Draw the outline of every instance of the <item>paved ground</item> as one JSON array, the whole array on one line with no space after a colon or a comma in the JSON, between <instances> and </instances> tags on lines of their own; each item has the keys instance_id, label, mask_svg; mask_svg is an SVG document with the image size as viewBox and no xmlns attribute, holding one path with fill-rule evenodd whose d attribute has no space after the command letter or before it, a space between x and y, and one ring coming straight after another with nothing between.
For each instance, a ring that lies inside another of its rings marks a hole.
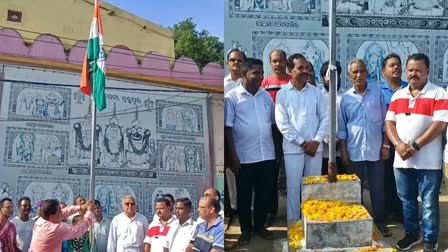
<instances>
[{"instance_id":1,"label":"paved ground","mask_svg":"<svg viewBox=\"0 0 448 252\"><path fill-rule=\"evenodd\" d=\"M226 226L227 230L225 234L225 241L226 251L236 251L271 252L273 251L273 241L266 241L257 236L253 236L249 245L244 247L237 246L237 240L240 234L238 220L232 220L231 226L228 226L229 222L229 218L226 218ZM443 251L448 252L448 193L445 184L442 184L442 193L440 197L441 231L439 241L439 251ZM269 230L273 231L277 240L284 239L287 237L286 215L286 196L282 195L279 199L279 213L273 225ZM389 223L388 227L389 227L392 233L391 237L380 239L394 246L398 240L404 236L404 231L402 227L399 223ZM423 251L423 246L421 244L412 251ZM367 198L368 193L363 195Z\"/></svg>"}]
</instances>

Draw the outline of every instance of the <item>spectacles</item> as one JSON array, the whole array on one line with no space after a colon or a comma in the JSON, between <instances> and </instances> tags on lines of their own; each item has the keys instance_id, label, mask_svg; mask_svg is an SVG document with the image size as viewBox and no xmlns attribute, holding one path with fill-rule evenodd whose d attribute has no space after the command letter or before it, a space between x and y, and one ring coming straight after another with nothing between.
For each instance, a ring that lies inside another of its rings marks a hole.
<instances>
[{"instance_id":1,"label":"spectacles","mask_svg":"<svg viewBox=\"0 0 448 252\"><path fill-rule=\"evenodd\" d=\"M8 210L10 210L14 208L14 206L4 206L6 207L2 207Z\"/></svg>"},{"instance_id":2,"label":"spectacles","mask_svg":"<svg viewBox=\"0 0 448 252\"><path fill-rule=\"evenodd\" d=\"M124 205L129 206L133 206L136 204L132 202L125 202Z\"/></svg>"},{"instance_id":3,"label":"spectacles","mask_svg":"<svg viewBox=\"0 0 448 252\"><path fill-rule=\"evenodd\" d=\"M239 59L232 58L228 60L231 62L236 62L241 63L242 61L243 60Z\"/></svg>"}]
</instances>

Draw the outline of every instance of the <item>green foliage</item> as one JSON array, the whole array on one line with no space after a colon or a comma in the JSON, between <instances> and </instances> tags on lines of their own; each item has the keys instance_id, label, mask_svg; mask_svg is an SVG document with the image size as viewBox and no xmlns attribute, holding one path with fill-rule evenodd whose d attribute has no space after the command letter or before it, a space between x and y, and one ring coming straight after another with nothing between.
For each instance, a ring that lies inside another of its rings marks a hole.
<instances>
[{"instance_id":1,"label":"green foliage","mask_svg":"<svg viewBox=\"0 0 448 252\"><path fill-rule=\"evenodd\" d=\"M196 25L191 18L187 18L187 19L176 24L171 28L174 32L175 44L175 51L176 59L180 57L188 57L193 59L198 64L201 70L207 63L214 62L223 66L224 62L224 47L223 43L219 41L219 38L211 35L205 30L198 32L196 29Z\"/></svg>"}]
</instances>

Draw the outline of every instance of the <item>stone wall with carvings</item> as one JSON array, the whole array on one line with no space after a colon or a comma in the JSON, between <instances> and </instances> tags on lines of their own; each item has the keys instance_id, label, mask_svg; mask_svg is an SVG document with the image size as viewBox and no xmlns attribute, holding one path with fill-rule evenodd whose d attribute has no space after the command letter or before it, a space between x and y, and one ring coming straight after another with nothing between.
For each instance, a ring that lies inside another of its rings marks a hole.
<instances>
[{"instance_id":1,"label":"stone wall with carvings","mask_svg":"<svg viewBox=\"0 0 448 252\"><path fill-rule=\"evenodd\" d=\"M418 52L426 53L430 57L431 63L431 81L444 86L448 84L448 37L443 34L448 27L448 0L336 0L337 16L337 58L345 67L352 58L359 58L365 60L369 73L369 82L379 82L384 80L381 71L381 62L387 54L394 52L401 56L404 70L406 58L411 54ZM225 49L239 48L249 56L262 59L265 63L265 76L269 75L271 71L268 59L269 52L275 48L283 48L288 55L298 52L304 54L316 69L316 80L320 82L319 70L322 63L328 59L328 0L225 0ZM343 90L350 86L346 74L346 68L343 68Z\"/></svg>"},{"instance_id":2,"label":"stone wall with carvings","mask_svg":"<svg viewBox=\"0 0 448 252\"><path fill-rule=\"evenodd\" d=\"M121 211L121 200L124 195L131 194L136 196L140 211L152 219L154 201L163 194L170 193L176 198L189 196L196 209L199 197L205 187L211 184L215 175L210 171L209 130L207 110L210 103L206 93L191 93L184 90L159 86L152 84L127 81L119 79L107 79L107 108L97 115L96 135L97 141L96 197L103 205L106 216L110 218ZM31 197L34 211L37 201L41 199L54 198L69 203L79 194L89 197L91 118L88 98L78 90L79 74L11 65L0 65L0 104L0 197L9 196L15 200L24 195Z\"/></svg>"}]
</instances>

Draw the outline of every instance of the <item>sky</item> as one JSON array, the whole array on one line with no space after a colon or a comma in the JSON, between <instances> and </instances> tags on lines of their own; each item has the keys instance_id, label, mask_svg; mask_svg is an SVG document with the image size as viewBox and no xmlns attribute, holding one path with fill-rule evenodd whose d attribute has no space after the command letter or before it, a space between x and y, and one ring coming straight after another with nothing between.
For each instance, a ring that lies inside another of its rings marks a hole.
<instances>
[{"instance_id":1,"label":"sky","mask_svg":"<svg viewBox=\"0 0 448 252\"><path fill-rule=\"evenodd\" d=\"M171 26L192 16L193 22L197 24L196 29L199 31L208 30L210 34L219 38L223 43L224 37L224 0L104 0L107 2L128 12L157 24L166 27Z\"/></svg>"}]
</instances>

